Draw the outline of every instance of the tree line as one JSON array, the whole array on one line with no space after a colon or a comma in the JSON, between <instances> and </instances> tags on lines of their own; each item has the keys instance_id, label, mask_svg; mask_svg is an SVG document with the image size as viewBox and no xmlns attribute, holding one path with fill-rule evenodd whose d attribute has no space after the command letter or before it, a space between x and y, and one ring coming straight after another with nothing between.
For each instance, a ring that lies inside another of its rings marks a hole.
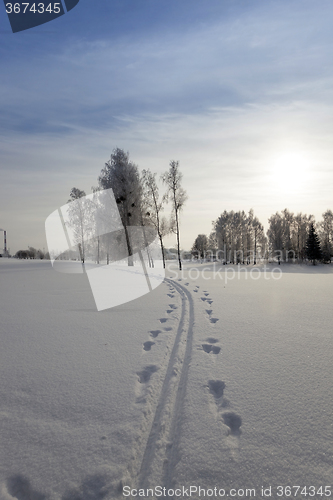
<instances>
[{"instance_id":1,"label":"tree line","mask_svg":"<svg viewBox=\"0 0 333 500\"><path fill-rule=\"evenodd\" d=\"M316 260L326 263L331 263L333 251L333 212L328 209L322 216L322 220L316 224L314 216L300 213L295 214L286 209L272 215L268 220L269 226L266 234L262 225L251 209L248 213L241 211L224 211L213 223L213 230L209 236L200 233L195 240L192 249L192 255L198 258L212 258L235 264L256 264L259 259L271 259L279 262L284 261L302 262L306 259L315 264Z\"/></svg>"}]
</instances>

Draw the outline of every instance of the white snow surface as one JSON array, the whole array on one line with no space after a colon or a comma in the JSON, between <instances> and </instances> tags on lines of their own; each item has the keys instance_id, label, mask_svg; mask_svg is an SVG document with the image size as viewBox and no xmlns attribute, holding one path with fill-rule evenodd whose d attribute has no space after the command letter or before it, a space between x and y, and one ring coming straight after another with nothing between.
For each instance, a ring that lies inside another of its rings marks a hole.
<instances>
[{"instance_id":1,"label":"white snow surface","mask_svg":"<svg viewBox=\"0 0 333 500\"><path fill-rule=\"evenodd\" d=\"M1 437L0 500L88 500L124 498L122 487L141 488L141 493L158 485L173 488L195 486L205 488L255 488L258 499L262 486L272 486L272 498L278 498L276 486L332 486L333 401L332 266L281 265L282 279L250 278L249 273L253 266L234 267L235 279L225 282L224 267L217 264L186 263L184 273L176 275L174 264L166 274L174 277L140 299L98 313L86 275L56 273L48 262L0 259L0 375L0 433ZM214 277L214 267L222 273ZM193 499L206 498L193 493Z\"/></svg>"}]
</instances>

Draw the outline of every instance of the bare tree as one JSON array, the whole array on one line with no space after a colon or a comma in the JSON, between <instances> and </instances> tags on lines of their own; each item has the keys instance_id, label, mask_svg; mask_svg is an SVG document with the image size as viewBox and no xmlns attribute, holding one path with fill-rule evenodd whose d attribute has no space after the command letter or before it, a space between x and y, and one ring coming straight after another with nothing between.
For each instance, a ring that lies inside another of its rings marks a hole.
<instances>
[{"instance_id":1,"label":"bare tree","mask_svg":"<svg viewBox=\"0 0 333 500\"><path fill-rule=\"evenodd\" d=\"M195 241L192 247L192 252L197 254L198 258L202 258L201 259L205 258L207 250L208 250L208 239L206 235L204 234L199 234L195 240Z\"/></svg>"},{"instance_id":2,"label":"bare tree","mask_svg":"<svg viewBox=\"0 0 333 500\"><path fill-rule=\"evenodd\" d=\"M167 192L165 196L165 200L170 200L172 204L172 211L175 221L175 230L177 238L177 250L178 256L179 268L181 271L182 267L180 253L179 219L180 213L187 199L186 191L182 188L181 184L182 178L182 174L179 169L179 162L172 160L170 163L169 170L163 174L162 179L167 187Z\"/></svg>"},{"instance_id":3,"label":"bare tree","mask_svg":"<svg viewBox=\"0 0 333 500\"><path fill-rule=\"evenodd\" d=\"M216 245L219 249L217 252L217 258L223 257L223 262L240 263L245 263L250 264L252 255L253 264L255 264L258 256L263 254L265 250L266 240L263 226L260 222L251 209L247 215L244 211L240 211L236 212L232 211L228 212L225 210L216 221L213 221L213 233L210 235L216 240Z\"/></svg>"},{"instance_id":4,"label":"bare tree","mask_svg":"<svg viewBox=\"0 0 333 500\"><path fill-rule=\"evenodd\" d=\"M144 201L143 200L145 219L155 227L160 241L163 261L163 266L165 269L165 260L163 238L172 231L172 225L166 218L161 215L161 213L164 209L163 204L163 198L160 200L158 187L156 181L156 174L154 174L148 169L142 171L142 178Z\"/></svg>"},{"instance_id":5,"label":"bare tree","mask_svg":"<svg viewBox=\"0 0 333 500\"><path fill-rule=\"evenodd\" d=\"M264 228L257 217L253 217L251 224L253 232L254 239L253 260L253 264L256 264L257 260L257 255L258 241L262 242L264 238ZM262 252L260 252L261 256Z\"/></svg>"},{"instance_id":6,"label":"bare tree","mask_svg":"<svg viewBox=\"0 0 333 500\"><path fill-rule=\"evenodd\" d=\"M328 209L323 215L323 220L319 223L320 232L320 236L322 248L323 258L325 262L331 262L333 247L332 243L333 239L333 212Z\"/></svg>"},{"instance_id":7,"label":"bare tree","mask_svg":"<svg viewBox=\"0 0 333 500\"><path fill-rule=\"evenodd\" d=\"M72 230L74 239L78 247L81 261L83 265L85 261L86 242L90 235L91 226L89 218L90 212L89 201L85 199L86 193L80 189L73 187L70 193L70 198L68 201L68 217L69 219L67 223L68 227Z\"/></svg>"}]
</instances>

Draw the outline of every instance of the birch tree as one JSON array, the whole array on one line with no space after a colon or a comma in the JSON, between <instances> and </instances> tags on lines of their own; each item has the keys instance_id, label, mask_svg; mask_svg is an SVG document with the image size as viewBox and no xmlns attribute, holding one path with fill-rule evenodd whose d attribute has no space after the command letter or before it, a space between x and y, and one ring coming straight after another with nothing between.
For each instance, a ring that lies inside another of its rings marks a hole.
<instances>
[{"instance_id":1,"label":"birch tree","mask_svg":"<svg viewBox=\"0 0 333 500\"><path fill-rule=\"evenodd\" d=\"M161 201L159 194L159 189L156 180L156 173L153 174L149 169L142 171L142 179L145 217L149 224L152 224L156 229L160 242L163 261L163 266L165 269L165 253L164 249L163 238L172 231L172 225L162 214L164 209L163 202L163 197Z\"/></svg>"},{"instance_id":2,"label":"birch tree","mask_svg":"<svg viewBox=\"0 0 333 500\"><path fill-rule=\"evenodd\" d=\"M162 179L164 183L167 187L167 192L165 196L165 200L170 200L172 204L172 213L174 217L175 221L175 231L177 238L177 252L178 256L179 268L181 271L182 267L180 252L180 244L179 221L180 214L187 199L186 191L182 187L182 174L179 169L179 162L172 160L170 163L169 170L163 174Z\"/></svg>"}]
</instances>

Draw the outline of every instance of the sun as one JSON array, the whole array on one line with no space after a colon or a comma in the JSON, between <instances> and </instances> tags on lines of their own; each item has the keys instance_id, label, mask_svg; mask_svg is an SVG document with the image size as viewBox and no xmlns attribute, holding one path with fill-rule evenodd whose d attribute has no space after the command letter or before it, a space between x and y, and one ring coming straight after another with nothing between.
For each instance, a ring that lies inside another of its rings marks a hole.
<instances>
[{"instance_id":1,"label":"sun","mask_svg":"<svg viewBox=\"0 0 333 500\"><path fill-rule=\"evenodd\" d=\"M287 193L298 193L302 192L309 177L310 162L309 161L305 154L298 152L286 152L276 156L272 163L271 177L271 181L278 190Z\"/></svg>"}]
</instances>

